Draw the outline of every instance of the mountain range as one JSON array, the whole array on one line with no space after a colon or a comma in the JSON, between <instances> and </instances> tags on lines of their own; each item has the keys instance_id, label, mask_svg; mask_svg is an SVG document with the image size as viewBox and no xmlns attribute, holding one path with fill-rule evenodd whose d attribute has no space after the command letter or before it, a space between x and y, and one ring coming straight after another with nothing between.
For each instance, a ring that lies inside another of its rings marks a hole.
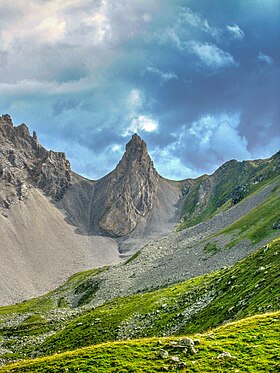
<instances>
[{"instance_id":1,"label":"mountain range","mask_svg":"<svg viewBox=\"0 0 280 373\"><path fill-rule=\"evenodd\" d=\"M113 171L99 180L89 180L73 172L65 154L45 149L39 142L35 132L31 135L25 123L15 127L10 116L6 114L0 117L0 232L1 236L0 289L0 314L0 363L80 348L103 342L156 336L166 337L188 333L200 333L224 323L279 309L279 295L277 291L277 278L279 271L280 201L280 151L268 159L244 161L229 160L212 174L179 181L168 180L158 174L148 152L146 143L135 133L128 143L123 157ZM179 368L179 361L167 361L175 368ZM168 350L172 341L166 340L164 350ZM22 366L10 371L29 371Z\"/></svg>"}]
</instances>

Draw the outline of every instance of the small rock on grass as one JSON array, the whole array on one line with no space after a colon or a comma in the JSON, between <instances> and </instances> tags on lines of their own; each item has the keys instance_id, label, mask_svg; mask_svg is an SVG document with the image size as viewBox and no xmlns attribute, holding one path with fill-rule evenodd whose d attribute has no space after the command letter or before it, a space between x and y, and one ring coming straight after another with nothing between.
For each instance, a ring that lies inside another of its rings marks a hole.
<instances>
[{"instance_id":1,"label":"small rock on grass","mask_svg":"<svg viewBox=\"0 0 280 373\"><path fill-rule=\"evenodd\" d=\"M179 340L179 345L189 347L194 346L194 341L190 338L187 337Z\"/></svg>"},{"instance_id":2,"label":"small rock on grass","mask_svg":"<svg viewBox=\"0 0 280 373\"><path fill-rule=\"evenodd\" d=\"M236 357L231 355L230 352L223 352L217 356L217 359L236 359Z\"/></svg>"},{"instance_id":3,"label":"small rock on grass","mask_svg":"<svg viewBox=\"0 0 280 373\"><path fill-rule=\"evenodd\" d=\"M168 351L164 350L165 349L160 349L158 353L158 354L162 359L166 359L169 355Z\"/></svg>"},{"instance_id":4,"label":"small rock on grass","mask_svg":"<svg viewBox=\"0 0 280 373\"><path fill-rule=\"evenodd\" d=\"M192 346L190 346L189 349L192 354L196 354L197 353L196 349Z\"/></svg>"}]
</instances>

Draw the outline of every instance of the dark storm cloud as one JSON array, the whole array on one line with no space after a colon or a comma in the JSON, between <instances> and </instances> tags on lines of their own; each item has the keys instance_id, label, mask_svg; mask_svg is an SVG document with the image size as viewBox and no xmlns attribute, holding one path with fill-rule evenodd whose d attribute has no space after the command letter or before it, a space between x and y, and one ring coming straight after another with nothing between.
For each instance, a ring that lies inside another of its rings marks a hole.
<instances>
[{"instance_id":1,"label":"dark storm cloud","mask_svg":"<svg viewBox=\"0 0 280 373\"><path fill-rule=\"evenodd\" d=\"M120 158L130 136L135 130L146 140L159 171L165 176L180 178L198 175L203 172L211 172L229 158L244 159L269 156L280 148L279 120L280 50L278 43L280 20L279 2L275 0L262 1L256 0L240 1L204 0L130 1L122 0L46 2L31 0L27 2L17 0L14 5L3 9L3 14L10 14L8 23L1 24L0 71L0 110L12 113L16 122L28 122L48 147L66 151L75 170L93 178L101 177L112 169Z\"/></svg>"}]
</instances>

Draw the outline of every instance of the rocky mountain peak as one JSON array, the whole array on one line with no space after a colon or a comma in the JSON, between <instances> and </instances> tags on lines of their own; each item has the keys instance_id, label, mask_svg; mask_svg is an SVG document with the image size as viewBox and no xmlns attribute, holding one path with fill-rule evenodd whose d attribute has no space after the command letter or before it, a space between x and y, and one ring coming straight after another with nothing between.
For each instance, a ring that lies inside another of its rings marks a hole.
<instances>
[{"instance_id":1,"label":"rocky mountain peak","mask_svg":"<svg viewBox=\"0 0 280 373\"><path fill-rule=\"evenodd\" d=\"M22 199L28 198L30 188L35 187L39 188L47 195L56 200L60 199L70 184L70 163L66 158L64 153L59 153L47 150L39 144L36 133L31 136L27 125L23 123L18 126L14 126L11 117L7 114L0 116L0 188L1 192L0 197L0 208L6 208Z\"/></svg>"},{"instance_id":2,"label":"rocky mountain peak","mask_svg":"<svg viewBox=\"0 0 280 373\"><path fill-rule=\"evenodd\" d=\"M6 114L2 114L4 115L0 116L0 123L3 125L7 125L13 127L13 123L11 118L10 115Z\"/></svg>"},{"instance_id":3,"label":"rocky mountain peak","mask_svg":"<svg viewBox=\"0 0 280 373\"><path fill-rule=\"evenodd\" d=\"M138 134L134 134L131 139L126 146L126 150L124 154L115 171L120 173L122 169L126 169L126 173L131 172L144 172L149 170L156 174L157 174L152 161L149 155L145 141L144 142Z\"/></svg>"},{"instance_id":4,"label":"rocky mountain peak","mask_svg":"<svg viewBox=\"0 0 280 373\"><path fill-rule=\"evenodd\" d=\"M140 218L146 216L148 212L152 209L156 195L159 176L148 153L147 146L145 142L135 133L126 146L126 150L121 160L114 171L109 174L101 181L106 189L106 194L104 204L103 212L99 222L99 225L101 229L115 236L123 236L131 232L136 226Z\"/></svg>"},{"instance_id":5,"label":"rocky mountain peak","mask_svg":"<svg viewBox=\"0 0 280 373\"><path fill-rule=\"evenodd\" d=\"M146 144L136 132L132 137L130 141L126 144L126 151L127 155L136 159L137 158L142 156L143 154L148 153Z\"/></svg>"}]
</instances>

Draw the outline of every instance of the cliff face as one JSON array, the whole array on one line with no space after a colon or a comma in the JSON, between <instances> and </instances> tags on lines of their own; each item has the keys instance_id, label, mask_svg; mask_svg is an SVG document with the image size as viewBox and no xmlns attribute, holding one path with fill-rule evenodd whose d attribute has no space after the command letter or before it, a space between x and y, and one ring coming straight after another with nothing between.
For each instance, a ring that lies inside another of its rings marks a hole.
<instances>
[{"instance_id":1,"label":"cliff face","mask_svg":"<svg viewBox=\"0 0 280 373\"><path fill-rule=\"evenodd\" d=\"M14 126L9 115L0 116L0 207L6 208L20 200L28 198L29 192L32 187L40 188L46 195L51 197L55 200L60 200L70 183L70 163L66 158L64 153L59 153L47 150L40 145L35 131L31 137L29 131L25 124Z\"/></svg>"},{"instance_id":2,"label":"cliff face","mask_svg":"<svg viewBox=\"0 0 280 373\"><path fill-rule=\"evenodd\" d=\"M100 228L104 231L115 236L123 236L134 230L140 218L145 216L152 209L157 190L159 176L148 153L146 143L135 133L126 147L126 151L115 170L100 181L105 191L105 196L102 198L103 202L103 210L100 215L99 224Z\"/></svg>"}]
</instances>

